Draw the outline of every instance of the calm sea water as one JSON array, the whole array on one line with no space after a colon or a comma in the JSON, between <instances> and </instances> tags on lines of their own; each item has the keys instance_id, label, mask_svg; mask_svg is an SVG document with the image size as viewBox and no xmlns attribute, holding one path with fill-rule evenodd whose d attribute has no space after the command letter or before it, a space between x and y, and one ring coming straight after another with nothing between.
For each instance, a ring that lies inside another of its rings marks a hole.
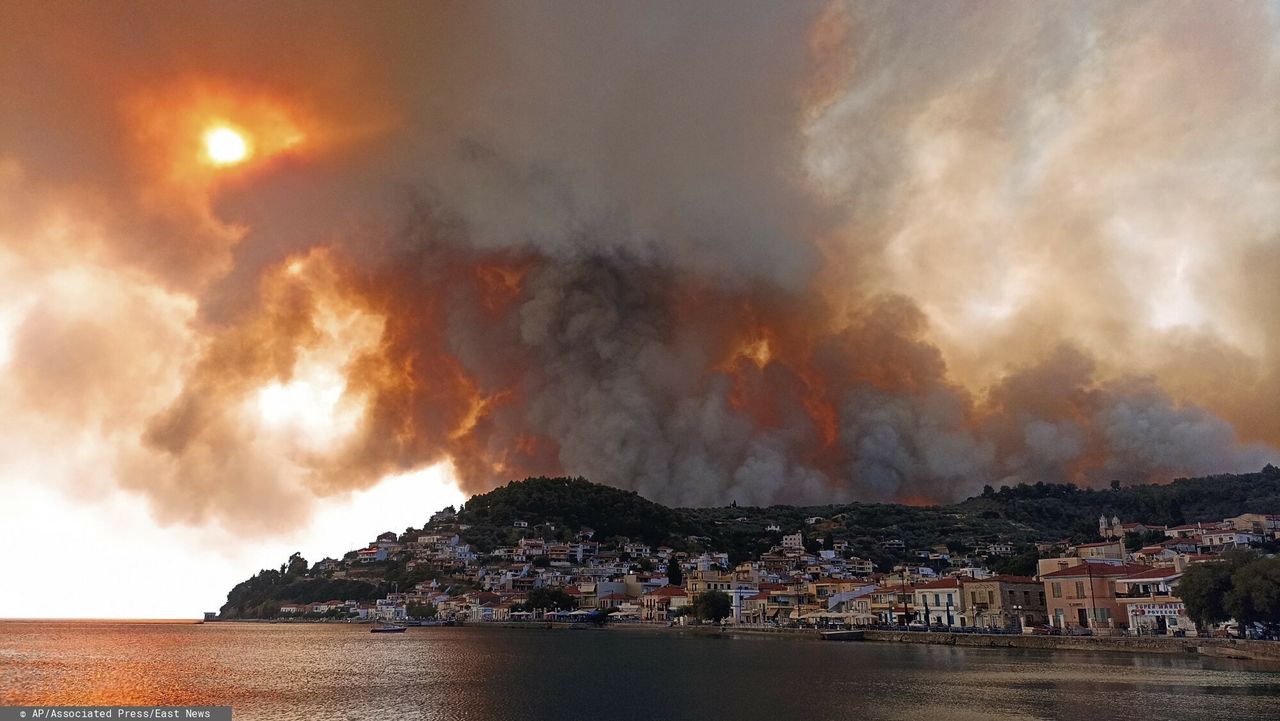
<instances>
[{"instance_id":1,"label":"calm sea water","mask_svg":"<svg viewBox=\"0 0 1280 721\"><path fill-rule=\"evenodd\" d=\"M475 628L414 628L403 634L375 635L362 626L216 623L197 625L78 622L0 622L0 700L5 704L83 704L232 705L236 719L428 719L493 721L671 719L909 719L913 721L964 721L968 719L1231 719L1280 719L1280 675L1275 666L1194 657L982 649L863 643L836 643L786 637L714 638L620 629L567 631Z\"/></svg>"}]
</instances>

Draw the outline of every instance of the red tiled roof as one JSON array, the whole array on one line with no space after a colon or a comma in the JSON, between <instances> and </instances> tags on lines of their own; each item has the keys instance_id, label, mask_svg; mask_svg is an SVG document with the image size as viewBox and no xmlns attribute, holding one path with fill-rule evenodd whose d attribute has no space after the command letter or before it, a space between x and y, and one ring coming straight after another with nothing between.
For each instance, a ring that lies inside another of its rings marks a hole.
<instances>
[{"instance_id":1,"label":"red tiled roof","mask_svg":"<svg viewBox=\"0 0 1280 721\"><path fill-rule=\"evenodd\" d=\"M622 594L614 593L603 597L598 600L612 600L616 601L620 600L623 601L628 600L628 597Z\"/></svg>"},{"instance_id":2,"label":"red tiled roof","mask_svg":"<svg viewBox=\"0 0 1280 721\"><path fill-rule=\"evenodd\" d=\"M960 583L959 579L953 578L946 578L915 586L916 589L921 590L943 589L956 588L960 588Z\"/></svg>"},{"instance_id":3,"label":"red tiled roof","mask_svg":"<svg viewBox=\"0 0 1280 721\"><path fill-rule=\"evenodd\" d=\"M1097 576L1101 577L1120 576L1141 572L1145 570L1146 566L1104 564L1096 563L1083 563L1041 575L1042 580L1046 578L1059 578L1090 577Z\"/></svg>"},{"instance_id":4,"label":"red tiled roof","mask_svg":"<svg viewBox=\"0 0 1280 721\"><path fill-rule=\"evenodd\" d=\"M1124 581L1131 580L1162 579L1182 575L1182 572L1172 567L1155 567L1144 571L1127 575L1118 580Z\"/></svg>"},{"instance_id":5,"label":"red tiled roof","mask_svg":"<svg viewBox=\"0 0 1280 721\"><path fill-rule=\"evenodd\" d=\"M650 596L665 597L669 597L688 596L684 588L679 586L667 585L654 590L649 594Z\"/></svg>"},{"instance_id":6,"label":"red tiled roof","mask_svg":"<svg viewBox=\"0 0 1280 721\"><path fill-rule=\"evenodd\" d=\"M976 578L971 580L965 579L964 583L973 582L982 582L993 581L1002 583L1019 584L1038 584L1038 581L1030 577L1009 575L997 575L984 578Z\"/></svg>"}]
</instances>

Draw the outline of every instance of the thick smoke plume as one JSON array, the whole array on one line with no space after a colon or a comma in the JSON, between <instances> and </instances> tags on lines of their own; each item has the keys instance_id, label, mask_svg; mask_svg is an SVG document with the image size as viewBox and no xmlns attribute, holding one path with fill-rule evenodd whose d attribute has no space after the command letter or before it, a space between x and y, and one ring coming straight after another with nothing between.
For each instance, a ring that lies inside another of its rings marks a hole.
<instances>
[{"instance_id":1,"label":"thick smoke plume","mask_svg":"<svg viewBox=\"0 0 1280 721\"><path fill-rule=\"evenodd\" d=\"M67 475L78 491L111 482L147 495L161 519L270 531L304 519L309 498L372 485L385 476L448 460L467 491L542 472L579 474L672 504L950 500L1013 481L1134 482L1261 467L1280 444L1279 272L1280 24L1274 4L799 3L408 4L370 9L308 3L261 6L14 3L0 11L0 89L11 104L0 124L0 368L0 432L14 457L32 443L74 449ZM244 168L210 169L192 158L207 122L237 122L258 145Z\"/></svg>"}]
</instances>

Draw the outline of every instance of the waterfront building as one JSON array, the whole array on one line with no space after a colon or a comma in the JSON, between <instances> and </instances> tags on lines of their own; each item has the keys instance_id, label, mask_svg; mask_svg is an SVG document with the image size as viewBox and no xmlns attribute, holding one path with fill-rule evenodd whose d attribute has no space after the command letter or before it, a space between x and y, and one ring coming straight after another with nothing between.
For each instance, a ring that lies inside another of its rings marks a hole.
<instances>
[{"instance_id":1,"label":"waterfront building","mask_svg":"<svg viewBox=\"0 0 1280 721\"><path fill-rule=\"evenodd\" d=\"M642 598L642 619L650 621L667 621L673 618L671 614L689 603L689 596L685 589L680 586L668 585L648 592Z\"/></svg>"},{"instance_id":2,"label":"waterfront building","mask_svg":"<svg viewBox=\"0 0 1280 721\"><path fill-rule=\"evenodd\" d=\"M928 582L915 586L913 603L915 608L920 615L920 621L930 625L968 625L964 616L966 606L960 579L953 577Z\"/></svg>"},{"instance_id":3,"label":"waterfront building","mask_svg":"<svg viewBox=\"0 0 1280 721\"><path fill-rule=\"evenodd\" d=\"M1139 635L1150 635L1180 632L1195 635L1195 624L1187 614L1186 606L1176 594L1176 587L1183 574L1181 570L1169 567L1148 569L1116 579L1117 601L1125 611L1128 628Z\"/></svg>"},{"instance_id":4,"label":"waterfront building","mask_svg":"<svg viewBox=\"0 0 1280 721\"><path fill-rule=\"evenodd\" d=\"M968 609L966 615L969 625L985 628L1018 629L1042 625L1048 622L1047 610L1043 585L1033 578L1017 576L991 576L977 579L961 579L961 584Z\"/></svg>"},{"instance_id":5,"label":"waterfront building","mask_svg":"<svg viewBox=\"0 0 1280 721\"><path fill-rule=\"evenodd\" d=\"M1067 630L1078 628L1098 630L1107 630L1128 627L1127 611L1116 601L1116 580L1148 569L1143 566L1086 562L1041 575L1050 622L1056 627Z\"/></svg>"}]
</instances>

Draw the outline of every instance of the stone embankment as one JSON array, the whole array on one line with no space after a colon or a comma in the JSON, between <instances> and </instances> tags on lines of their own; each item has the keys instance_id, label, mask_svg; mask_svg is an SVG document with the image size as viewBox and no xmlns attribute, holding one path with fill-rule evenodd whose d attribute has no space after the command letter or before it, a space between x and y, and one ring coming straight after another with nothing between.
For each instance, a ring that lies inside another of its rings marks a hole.
<instances>
[{"instance_id":1,"label":"stone embankment","mask_svg":"<svg viewBox=\"0 0 1280 721\"><path fill-rule=\"evenodd\" d=\"M1280 642L1240 640L1235 639L1105 636L1051 636L996 634L961 634L941 632L917 632L874 630L867 629L843 634L826 633L825 637L831 640L858 642L883 642L945 645L984 648L1011 648L1105 652L1176 654L1197 654L1214 657L1270 661L1280 663ZM761 626L674 625L643 623L609 623L609 629L657 632L698 636L786 636L816 640L824 639L824 634L816 629L785 628ZM469 625L493 628L554 629L575 629L600 628L590 624L532 622L483 622Z\"/></svg>"},{"instance_id":2,"label":"stone embankment","mask_svg":"<svg viewBox=\"0 0 1280 721\"><path fill-rule=\"evenodd\" d=\"M973 647L1040 649L1047 650L1072 650L1139 653L1198 654L1214 657L1280 661L1280 642L1206 638L1052 636L933 633L868 630L863 633L863 640L870 641L947 645Z\"/></svg>"}]
</instances>

